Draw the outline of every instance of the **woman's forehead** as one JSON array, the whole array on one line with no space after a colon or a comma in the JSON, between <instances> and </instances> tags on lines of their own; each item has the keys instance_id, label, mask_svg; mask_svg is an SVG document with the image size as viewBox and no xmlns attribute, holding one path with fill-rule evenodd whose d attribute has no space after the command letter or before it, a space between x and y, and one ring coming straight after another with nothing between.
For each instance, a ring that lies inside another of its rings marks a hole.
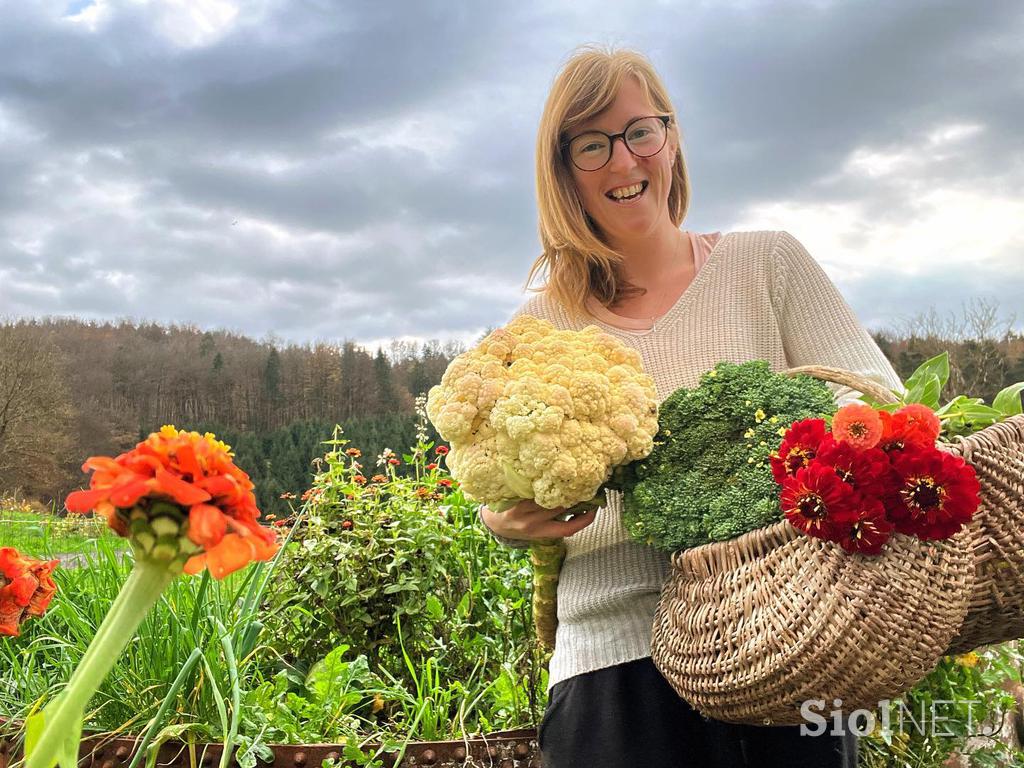
<instances>
[{"instance_id":1,"label":"woman's forehead","mask_svg":"<svg viewBox=\"0 0 1024 768\"><path fill-rule=\"evenodd\" d=\"M634 77L625 78L612 102L603 110L593 115L579 125L582 130L598 129L607 132L617 132L633 119L657 113L642 87Z\"/></svg>"}]
</instances>

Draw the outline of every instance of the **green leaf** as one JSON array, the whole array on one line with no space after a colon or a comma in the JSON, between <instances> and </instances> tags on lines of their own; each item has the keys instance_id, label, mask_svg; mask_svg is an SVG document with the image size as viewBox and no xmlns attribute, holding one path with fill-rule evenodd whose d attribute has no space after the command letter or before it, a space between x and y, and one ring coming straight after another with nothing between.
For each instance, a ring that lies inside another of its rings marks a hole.
<instances>
[{"instance_id":1,"label":"green leaf","mask_svg":"<svg viewBox=\"0 0 1024 768\"><path fill-rule=\"evenodd\" d=\"M460 618L464 618L468 616L469 610L470 593L466 592L461 599L456 609L456 613Z\"/></svg>"},{"instance_id":2,"label":"green leaf","mask_svg":"<svg viewBox=\"0 0 1024 768\"><path fill-rule=\"evenodd\" d=\"M921 375L915 383L908 388L907 403L921 403L933 409L938 408L941 389L941 382L939 376L933 373L926 373Z\"/></svg>"},{"instance_id":3,"label":"green leaf","mask_svg":"<svg viewBox=\"0 0 1024 768\"><path fill-rule=\"evenodd\" d=\"M426 598L426 609L428 614L432 619L437 620L443 619L444 612L443 607L435 595L429 593Z\"/></svg>"},{"instance_id":4,"label":"green leaf","mask_svg":"<svg viewBox=\"0 0 1024 768\"><path fill-rule=\"evenodd\" d=\"M998 393L993 401L993 408L1005 417L1022 413L1022 406L1020 394L1024 387L1024 382L1018 382L1005 388Z\"/></svg>"},{"instance_id":5,"label":"green leaf","mask_svg":"<svg viewBox=\"0 0 1024 768\"><path fill-rule=\"evenodd\" d=\"M994 408L983 405L971 404L964 407L961 412L964 417L972 421L998 421L1002 414Z\"/></svg>"},{"instance_id":6,"label":"green leaf","mask_svg":"<svg viewBox=\"0 0 1024 768\"><path fill-rule=\"evenodd\" d=\"M940 417L957 410L963 405L968 402L968 398L964 395L959 395L935 411L936 415Z\"/></svg>"},{"instance_id":7,"label":"green leaf","mask_svg":"<svg viewBox=\"0 0 1024 768\"><path fill-rule=\"evenodd\" d=\"M905 386L909 390L919 383L923 382L931 376L935 376L938 380L940 390L947 383L949 376L948 352L944 351L929 360L927 360L918 367L905 382Z\"/></svg>"},{"instance_id":8,"label":"green leaf","mask_svg":"<svg viewBox=\"0 0 1024 768\"><path fill-rule=\"evenodd\" d=\"M43 766L37 763L33 768L51 768L59 763L60 768L77 768L82 726L82 718L80 714L71 725L70 729L64 736L56 752L55 758L49 765ZM28 759L39 746L47 719L47 711L56 711L60 707L62 696L58 695L46 708L29 716L26 721L26 733L24 749L27 766Z\"/></svg>"}]
</instances>

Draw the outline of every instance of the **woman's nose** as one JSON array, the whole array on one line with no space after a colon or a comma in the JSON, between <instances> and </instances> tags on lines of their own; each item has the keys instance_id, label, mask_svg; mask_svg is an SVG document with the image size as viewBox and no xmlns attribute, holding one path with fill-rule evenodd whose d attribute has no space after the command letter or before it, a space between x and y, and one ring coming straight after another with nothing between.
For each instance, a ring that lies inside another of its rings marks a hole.
<instances>
[{"instance_id":1,"label":"woman's nose","mask_svg":"<svg viewBox=\"0 0 1024 768\"><path fill-rule=\"evenodd\" d=\"M632 168L636 163L636 158L625 144L625 140L621 137L617 137L612 141L611 152L611 157L609 163L609 170L619 170Z\"/></svg>"}]
</instances>

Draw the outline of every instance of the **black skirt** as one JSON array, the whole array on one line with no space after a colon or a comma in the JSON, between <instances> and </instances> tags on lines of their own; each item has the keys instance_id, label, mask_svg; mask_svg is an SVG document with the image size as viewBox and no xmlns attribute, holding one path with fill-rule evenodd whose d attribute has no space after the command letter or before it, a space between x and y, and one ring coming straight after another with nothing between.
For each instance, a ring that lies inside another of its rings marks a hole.
<instances>
[{"instance_id":1,"label":"black skirt","mask_svg":"<svg viewBox=\"0 0 1024 768\"><path fill-rule=\"evenodd\" d=\"M644 658L575 676L553 685L538 734L544 768L633 768L767 768L773 765L788 768L855 768L857 763L856 736L800 735L799 726L758 726L728 723L705 718L677 695L648 656Z\"/></svg>"}]
</instances>

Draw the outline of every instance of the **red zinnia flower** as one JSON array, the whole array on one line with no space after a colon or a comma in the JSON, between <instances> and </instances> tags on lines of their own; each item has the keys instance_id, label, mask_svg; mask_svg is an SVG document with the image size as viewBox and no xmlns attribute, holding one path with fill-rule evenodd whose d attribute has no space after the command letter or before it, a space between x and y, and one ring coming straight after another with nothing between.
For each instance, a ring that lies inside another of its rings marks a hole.
<instances>
[{"instance_id":1,"label":"red zinnia flower","mask_svg":"<svg viewBox=\"0 0 1024 768\"><path fill-rule=\"evenodd\" d=\"M787 520L804 533L821 538L834 540L838 525L856 520L859 511L854 507L858 497L851 487L842 481L828 465L812 461L808 466L798 469L795 475L784 479L780 496L781 508Z\"/></svg>"},{"instance_id":2,"label":"red zinnia flower","mask_svg":"<svg viewBox=\"0 0 1024 768\"><path fill-rule=\"evenodd\" d=\"M864 450L874 447L882 436L882 424L877 411L866 404L860 403L851 403L840 408L832 418L832 434L835 441L845 442L860 450Z\"/></svg>"},{"instance_id":3,"label":"red zinnia flower","mask_svg":"<svg viewBox=\"0 0 1024 768\"><path fill-rule=\"evenodd\" d=\"M435 448L435 453L442 456L449 453L449 448L444 445L440 445Z\"/></svg>"},{"instance_id":4,"label":"red zinnia flower","mask_svg":"<svg viewBox=\"0 0 1024 768\"><path fill-rule=\"evenodd\" d=\"M57 560L45 561L23 556L13 547L0 548L0 635L19 636L21 623L28 616L38 617L43 615L57 589L51 574L58 564Z\"/></svg>"},{"instance_id":5,"label":"red zinnia flower","mask_svg":"<svg viewBox=\"0 0 1024 768\"><path fill-rule=\"evenodd\" d=\"M435 463L430 463L425 466L426 470L436 470L439 466Z\"/></svg>"},{"instance_id":6,"label":"red zinnia flower","mask_svg":"<svg viewBox=\"0 0 1024 768\"><path fill-rule=\"evenodd\" d=\"M889 517L900 532L915 535L922 539L944 539L950 537L972 518L979 504L980 484L973 469L962 458L934 448L923 448L911 443L903 450L892 454L892 465L898 476L898 484L895 492L886 499Z\"/></svg>"},{"instance_id":7,"label":"red zinnia flower","mask_svg":"<svg viewBox=\"0 0 1024 768\"><path fill-rule=\"evenodd\" d=\"M818 418L809 418L795 422L788 428L778 449L769 454L771 469L776 482L781 484L787 477L793 477L798 470L807 466L817 453L819 445L826 435L825 420Z\"/></svg>"},{"instance_id":8,"label":"red zinnia flower","mask_svg":"<svg viewBox=\"0 0 1024 768\"><path fill-rule=\"evenodd\" d=\"M452 488L452 480L448 478L442 478L437 481L437 485L443 487L448 488Z\"/></svg>"},{"instance_id":9,"label":"red zinnia flower","mask_svg":"<svg viewBox=\"0 0 1024 768\"><path fill-rule=\"evenodd\" d=\"M344 520L341 525L342 529L347 530L351 529L353 526L353 524L351 520Z\"/></svg>"},{"instance_id":10,"label":"red zinnia flower","mask_svg":"<svg viewBox=\"0 0 1024 768\"><path fill-rule=\"evenodd\" d=\"M891 536L895 525L887 519L884 506L878 498L861 495L855 507L859 516L853 522L837 524L836 536L835 540L847 551L853 553L878 554L885 543Z\"/></svg>"},{"instance_id":11,"label":"red zinnia flower","mask_svg":"<svg viewBox=\"0 0 1024 768\"><path fill-rule=\"evenodd\" d=\"M353 478L353 482L360 485L365 484L367 480L365 476L359 475L354 475Z\"/></svg>"},{"instance_id":12,"label":"red zinnia flower","mask_svg":"<svg viewBox=\"0 0 1024 768\"><path fill-rule=\"evenodd\" d=\"M895 490L896 478L893 472L888 454L878 448L859 450L847 441L836 442L827 436L820 445L815 461L830 466L838 477L862 494L881 498Z\"/></svg>"},{"instance_id":13,"label":"red zinnia flower","mask_svg":"<svg viewBox=\"0 0 1024 768\"><path fill-rule=\"evenodd\" d=\"M390 465L396 465L400 464L400 460L396 458L391 458L387 460Z\"/></svg>"}]
</instances>

